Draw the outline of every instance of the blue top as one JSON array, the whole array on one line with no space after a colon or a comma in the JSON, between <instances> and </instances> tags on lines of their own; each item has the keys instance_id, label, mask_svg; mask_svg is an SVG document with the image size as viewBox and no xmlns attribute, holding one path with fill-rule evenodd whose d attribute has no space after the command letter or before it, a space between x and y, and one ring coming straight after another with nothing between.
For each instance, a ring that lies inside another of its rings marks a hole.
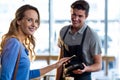
<instances>
[{"instance_id":1,"label":"blue top","mask_svg":"<svg viewBox=\"0 0 120 80\"><path fill-rule=\"evenodd\" d=\"M20 49L20 61L19 61L17 73L16 80L30 80L31 78L35 78L40 76L40 72L39 69L34 70L30 70L30 61L28 57L28 50L22 45L24 44L22 44L15 38L9 38L11 39L7 40L6 45L4 47L2 54L2 63L1 61L2 65L1 72L0 80L12 80L14 69L18 55Z\"/></svg>"}]
</instances>

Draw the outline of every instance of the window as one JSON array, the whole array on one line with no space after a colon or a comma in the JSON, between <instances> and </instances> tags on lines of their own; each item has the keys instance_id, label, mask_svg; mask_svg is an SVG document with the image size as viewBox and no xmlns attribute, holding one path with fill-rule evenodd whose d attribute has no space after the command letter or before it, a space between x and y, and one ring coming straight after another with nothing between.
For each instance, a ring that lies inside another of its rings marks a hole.
<instances>
[{"instance_id":1,"label":"window","mask_svg":"<svg viewBox=\"0 0 120 80\"><path fill-rule=\"evenodd\" d=\"M59 30L64 26L70 24L70 6L73 1L76 1L74 0L34 0L18 0L20 1L12 0L4 0L6 1L0 0L0 23L2 28L0 30L0 36L7 32L9 27L9 25L14 16L14 14L17 8L23 4L30 4L35 6L39 9L41 22L40 25L40 27L35 34L36 40L37 41L36 46L36 51L37 55L55 55L57 56L59 52L59 48L57 46L57 41L59 33ZM90 9L89 16L87 20L88 25L95 30L98 34L102 42L102 51L103 51L102 55L112 55L118 57L116 58L120 57L119 55L120 51L120 37L118 36L120 33L120 6L118 0L100 0L102 1L96 0L86 0L88 1L90 5ZM107 14L105 14L106 10L105 9L107 6ZM106 6L105 1L107 1L107 5ZM105 18L107 18L107 22L106 20ZM120 63L118 66L120 67ZM107 37L106 35L107 32ZM106 24L108 25L105 25Z\"/></svg>"}]
</instances>

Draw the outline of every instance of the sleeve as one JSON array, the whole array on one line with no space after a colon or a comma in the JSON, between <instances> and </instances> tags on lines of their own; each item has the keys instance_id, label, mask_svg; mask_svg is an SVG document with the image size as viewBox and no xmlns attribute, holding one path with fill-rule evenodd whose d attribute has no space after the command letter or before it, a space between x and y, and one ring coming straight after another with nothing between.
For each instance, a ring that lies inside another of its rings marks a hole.
<instances>
[{"instance_id":1,"label":"sleeve","mask_svg":"<svg viewBox=\"0 0 120 80\"><path fill-rule=\"evenodd\" d=\"M62 42L60 35L58 38L58 43L57 44L60 49L62 45L61 40Z\"/></svg>"},{"instance_id":2,"label":"sleeve","mask_svg":"<svg viewBox=\"0 0 120 80\"><path fill-rule=\"evenodd\" d=\"M101 42L98 35L96 34L98 33L94 33L94 35L92 39L91 45L90 49L91 47L90 51L91 49L91 53L93 53L93 55L100 54L102 53L101 46Z\"/></svg>"},{"instance_id":3,"label":"sleeve","mask_svg":"<svg viewBox=\"0 0 120 80\"><path fill-rule=\"evenodd\" d=\"M58 47L60 47L61 48L64 43L63 38L64 35L66 35L66 31L68 28L68 26L66 26L62 28L61 29L59 33L58 42Z\"/></svg>"},{"instance_id":4,"label":"sleeve","mask_svg":"<svg viewBox=\"0 0 120 80\"><path fill-rule=\"evenodd\" d=\"M1 75L1 79L0 80L11 80L12 78L13 73L17 58L20 46L20 44L18 40L14 38L9 38L11 39L7 40L6 45L4 47L2 54L2 62Z\"/></svg>"},{"instance_id":5,"label":"sleeve","mask_svg":"<svg viewBox=\"0 0 120 80\"><path fill-rule=\"evenodd\" d=\"M28 75L30 75L30 79L38 77L40 77L40 70L38 69L34 69L36 70L30 70L30 74Z\"/></svg>"}]
</instances>

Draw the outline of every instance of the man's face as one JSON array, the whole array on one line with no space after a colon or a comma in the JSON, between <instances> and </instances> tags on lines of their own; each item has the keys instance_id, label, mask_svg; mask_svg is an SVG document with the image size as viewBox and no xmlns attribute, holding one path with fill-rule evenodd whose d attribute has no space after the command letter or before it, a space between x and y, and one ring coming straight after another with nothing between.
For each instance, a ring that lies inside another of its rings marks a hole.
<instances>
[{"instance_id":1,"label":"man's face","mask_svg":"<svg viewBox=\"0 0 120 80\"><path fill-rule=\"evenodd\" d=\"M85 10L81 10L80 8L80 10L76 9L71 9L71 18L72 24L74 28L81 28L83 25L86 19L87 18L85 14Z\"/></svg>"}]
</instances>

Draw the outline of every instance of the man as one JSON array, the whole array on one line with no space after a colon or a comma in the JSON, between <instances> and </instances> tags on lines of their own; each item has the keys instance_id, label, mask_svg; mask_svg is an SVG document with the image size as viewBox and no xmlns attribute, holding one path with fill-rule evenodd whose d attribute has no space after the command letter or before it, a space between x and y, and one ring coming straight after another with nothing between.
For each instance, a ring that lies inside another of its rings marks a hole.
<instances>
[{"instance_id":1,"label":"man","mask_svg":"<svg viewBox=\"0 0 120 80\"><path fill-rule=\"evenodd\" d=\"M59 46L61 50L60 51L59 59L63 57L70 57L75 55L75 57L71 59L69 63L68 64L64 66L67 70L72 70L65 73L67 74L62 74L64 73L62 67L57 69L57 71L56 80L62 80L63 75L66 76L74 77L74 80L91 80L91 72L94 72L100 70L102 67L102 59L101 55L102 51L101 50L101 46L100 41L98 36L85 22L88 16L89 10L89 3L84 0L76 0L71 6L71 20L72 24L65 26L60 30L60 35L58 41L58 46ZM72 68L76 66L77 64L77 68Z\"/></svg>"}]
</instances>

